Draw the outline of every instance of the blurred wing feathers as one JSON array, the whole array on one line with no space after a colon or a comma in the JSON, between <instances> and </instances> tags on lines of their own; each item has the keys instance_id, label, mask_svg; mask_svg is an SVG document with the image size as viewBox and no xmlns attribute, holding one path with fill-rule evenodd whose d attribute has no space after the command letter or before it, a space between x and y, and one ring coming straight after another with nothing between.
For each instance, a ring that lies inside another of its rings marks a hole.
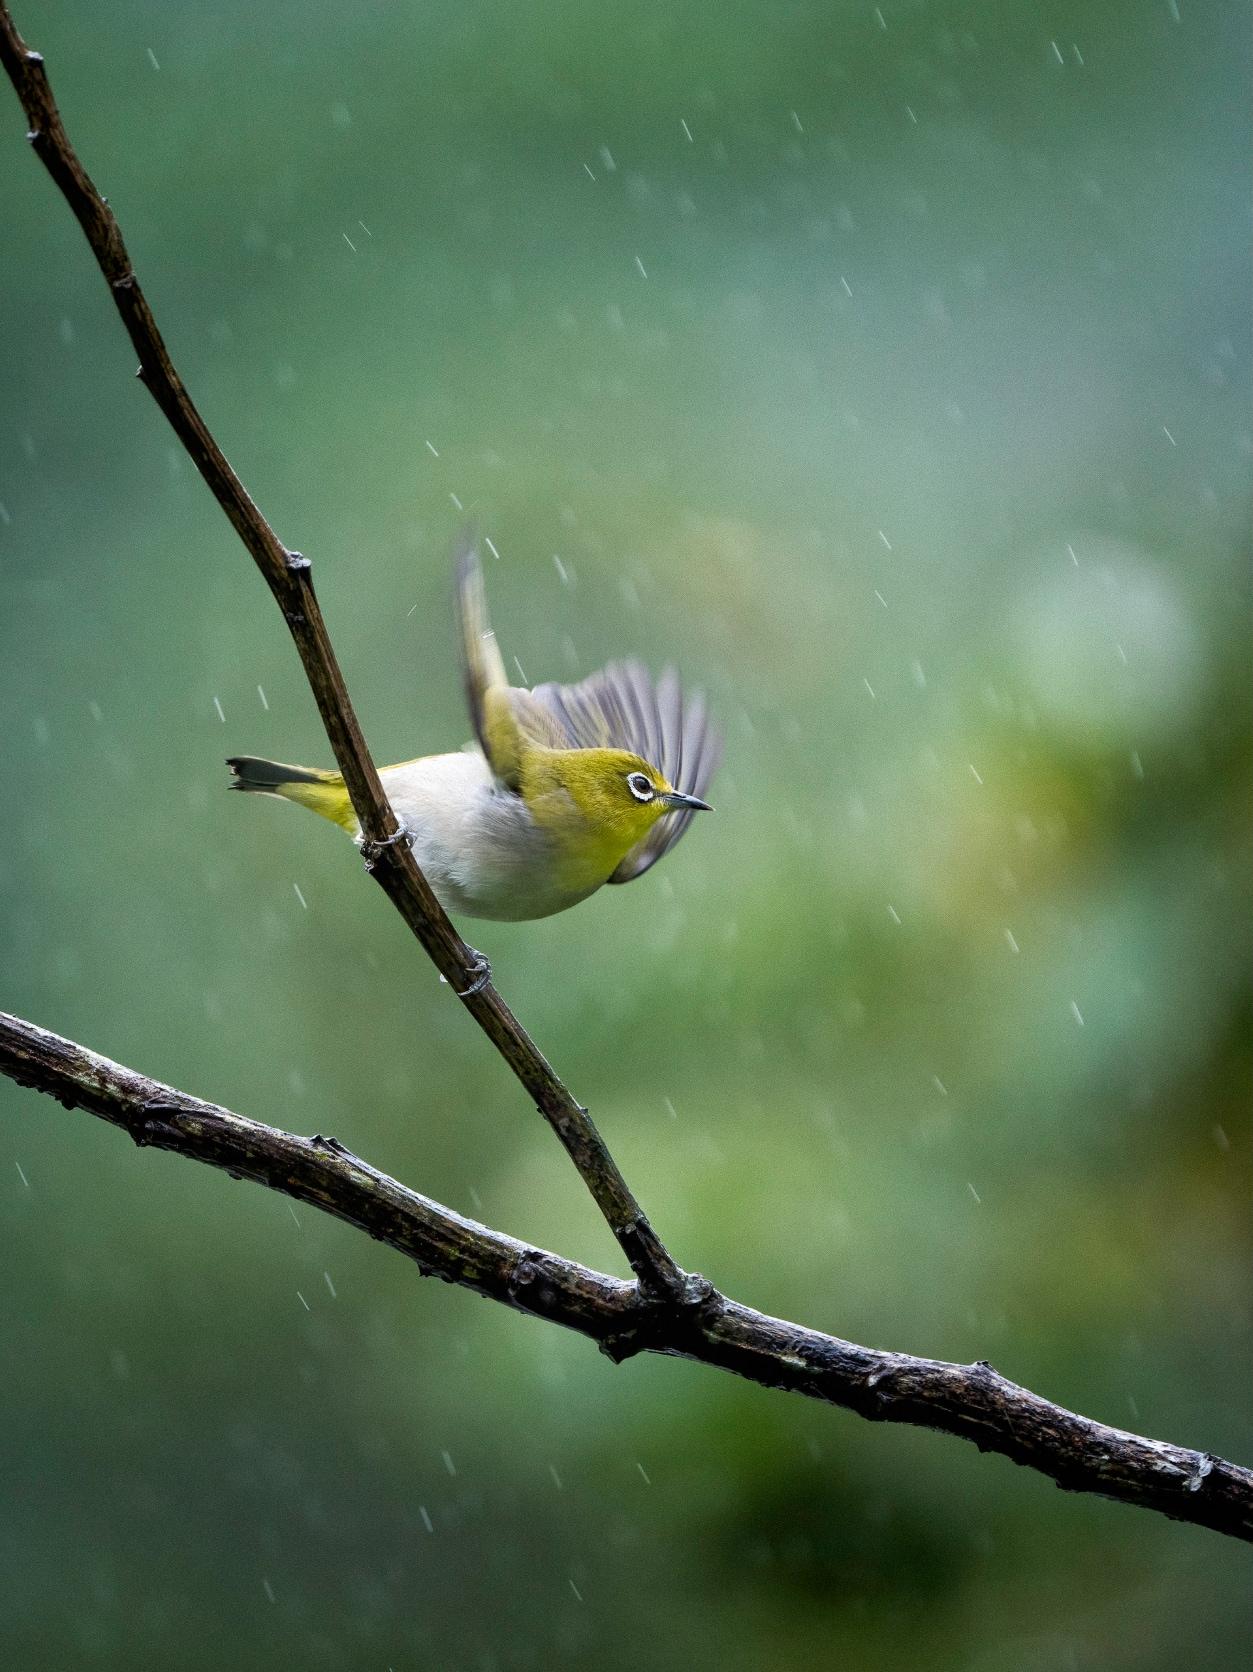
<instances>
[{"instance_id":1,"label":"blurred wing feathers","mask_svg":"<svg viewBox=\"0 0 1253 1672\"><path fill-rule=\"evenodd\" d=\"M545 684L528 693L514 692L520 727L548 747L621 749L639 755L682 792L703 799L720 757L720 742L709 720L703 695L697 693L686 702L676 672L669 667L655 683L641 662L614 662L575 685ZM680 839L694 815L692 811L678 811L664 815L618 866L609 881L622 884L643 874ZM561 734L554 743L554 728Z\"/></svg>"},{"instance_id":2,"label":"blurred wing feathers","mask_svg":"<svg viewBox=\"0 0 1253 1672\"><path fill-rule=\"evenodd\" d=\"M654 691L650 684L647 688L653 699L648 723L656 726L657 750L652 755L639 751L662 771L672 787L703 800L721 758L721 740L708 715L703 693L697 692L686 702L674 669L667 669ZM645 838L630 851L609 879L611 883L625 883L643 874L677 843L696 814L679 809L660 818Z\"/></svg>"},{"instance_id":3,"label":"blurred wing feathers","mask_svg":"<svg viewBox=\"0 0 1253 1672\"><path fill-rule=\"evenodd\" d=\"M456 600L465 693L471 718L480 747L497 777L510 788L518 788L523 741L519 734L503 661L487 612L485 591L476 540L466 535L458 551L456 566Z\"/></svg>"}]
</instances>

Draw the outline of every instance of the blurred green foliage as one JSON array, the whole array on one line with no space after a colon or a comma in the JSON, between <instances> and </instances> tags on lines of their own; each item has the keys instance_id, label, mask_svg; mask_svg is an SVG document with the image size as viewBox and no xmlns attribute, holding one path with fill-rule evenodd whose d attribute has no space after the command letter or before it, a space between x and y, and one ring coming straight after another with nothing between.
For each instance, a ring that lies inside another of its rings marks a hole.
<instances>
[{"instance_id":1,"label":"blurred green foliage","mask_svg":"<svg viewBox=\"0 0 1253 1672\"><path fill-rule=\"evenodd\" d=\"M307 552L371 743L381 761L458 745L467 735L453 659L447 555L465 507L501 550L489 579L503 645L533 680L587 671L616 652L674 660L710 690L729 737L716 814L650 877L540 925L467 927L520 1014L596 1118L676 1256L750 1302L875 1344L973 1358L1104 1420L1249 1459L1249 870L1249 9L1208 0L669 5L511 4L23 4L17 21L47 59L72 137L117 211L175 357L226 449L284 538ZM1243 1666L1250 1612L1238 1546L1051 1486L943 1438L872 1426L673 1362L611 1367L585 1344L427 1282L363 1238L269 1194L128 1146L113 1131L1 1086L0 1656L14 1668L920 1668L973 1672ZM0 855L6 1005L155 1075L294 1129L329 1131L420 1189L511 1232L601 1265L616 1254L566 1161L337 834L283 806L225 795L227 752L324 762L327 751L287 635L256 574L142 390L100 277L2 99L6 244L0 303L0 609L8 797Z\"/></svg>"}]
</instances>

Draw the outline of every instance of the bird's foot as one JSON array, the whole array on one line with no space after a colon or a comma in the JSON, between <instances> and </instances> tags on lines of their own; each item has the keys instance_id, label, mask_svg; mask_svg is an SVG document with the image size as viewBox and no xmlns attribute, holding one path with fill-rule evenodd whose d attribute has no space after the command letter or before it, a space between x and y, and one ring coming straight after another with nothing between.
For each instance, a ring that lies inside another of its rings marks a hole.
<instances>
[{"instance_id":1,"label":"bird's foot","mask_svg":"<svg viewBox=\"0 0 1253 1672\"><path fill-rule=\"evenodd\" d=\"M359 846L367 869L371 869L385 849L391 848L399 843L411 841L414 833L402 822L396 831L386 837L375 840L363 840Z\"/></svg>"},{"instance_id":2,"label":"bird's foot","mask_svg":"<svg viewBox=\"0 0 1253 1672\"><path fill-rule=\"evenodd\" d=\"M458 997L466 998L483 990L492 979L492 969L489 960L475 948L467 948L473 955L473 964L465 973L472 978L471 983L465 990L456 992Z\"/></svg>"}]
</instances>

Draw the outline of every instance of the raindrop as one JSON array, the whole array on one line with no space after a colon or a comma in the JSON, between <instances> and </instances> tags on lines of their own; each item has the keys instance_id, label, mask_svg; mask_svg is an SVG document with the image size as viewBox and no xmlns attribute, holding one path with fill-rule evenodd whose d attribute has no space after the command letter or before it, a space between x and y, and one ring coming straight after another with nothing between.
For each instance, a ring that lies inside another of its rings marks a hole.
<instances>
[{"instance_id":1,"label":"raindrop","mask_svg":"<svg viewBox=\"0 0 1253 1672\"><path fill-rule=\"evenodd\" d=\"M1071 999L1069 1008L1077 1024L1081 1027L1085 1025L1084 1018L1076 1001Z\"/></svg>"},{"instance_id":2,"label":"raindrop","mask_svg":"<svg viewBox=\"0 0 1253 1672\"><path fill-rule=\"evenodd\" d=\"M297 1297L304 1308L307 1312L312 1310L311 1309L308 1302L300 1291L296 1291Z\"/></svg>"},{"instance_id":3,"label":"raindrop","mask_svg":"<svg viewBox=\"0 0 1253 1672\"><path fill-rule=\"evenodd\" d=\"M223 708L219 698L216 695L213 699L214 706L220 721L224 724L226 723Z\"/></svg>"},{"instance_id":4,"label":"raindrop","mask_svg":"<svg viewBox=\"0 0 1253 1672\"><path fill-rule=\"evenodd\" d=\"M308 903L298 883L293 881L293 890L302 908L308 910Z\"/></svg>"},{"instance_id":5,"label":"raindrop","mask_svg":"<svg viewBox=\"0 0 1253 1672\"><path fill-rule=\"evenodd\" d=\"M14 1164L17 1172L22 1184L26 1189L30 1189L30 1185L29 1180L20 1163L15 1160Z\"/></svg>"},{"instance_id":6,"label":"raindrop","mask_svg":"<svg viewBox=\"0 0 1253 1672\"><path fill-rule=\"evenodd\" d=\"M433 1534L434 1530L433 1523L425 1505L418 1505L419 1515L428 1534Z\"/></svg>"},{"instance_id":7,"label":"raindrop","mask_svg":"<svg viewBox=\"0 0 1253 1672\"><path fill-rule=\"evenodd\" d=\"M154 70L160 71L160 65L153 49L148 46L147 51L148 58L151 63Z\"/></svg>"},{"instance_id":8,"label":"raindrop","mask_svg":"<svg viewBox=\"0 0 1253 1672\"><path fill-rule=\"evenodd\" d=\"M264 710L269 711L269 703L265 691L259 683L256 688L261 703Z\"/></svg>"}]
</instances>

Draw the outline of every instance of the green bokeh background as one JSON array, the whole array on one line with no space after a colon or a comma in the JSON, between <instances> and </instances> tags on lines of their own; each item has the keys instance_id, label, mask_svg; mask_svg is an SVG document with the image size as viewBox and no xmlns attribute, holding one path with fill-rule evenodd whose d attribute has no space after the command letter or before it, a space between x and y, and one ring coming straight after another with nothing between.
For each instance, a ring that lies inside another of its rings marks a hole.
<instances>
[{"instance_id":1,"label":"green bokeh background","mask_svg":"<svg viewBox=\"0 0 1253 1672\"><path fill-rule=\"evenodd\" d=\"M749 1302L867 1342L995 1365L1094 1417L1249 1460L1249 355L1249 7L1222 3L565 4L23 3L17 21L46 56L73 139L116 210L175 357L210 423L283 538L307 552L372 749L384 761L463 742L447 557L465 507L500 549L488 578L504 647L532 679L586 672L614 653L675 660L710 692L729 741L712 817L648 878L539 925L466 927L521 1016L595 1117L676 1256ZM277 1196L130 1145L111 1129L0 1085L0 1659L13 1668L606 1669L1140 1669L1243 1666L1251 1617L1245 1551L1213 1535L1082 1497L941 1437L875 1426L673 1361L612 1366L583 1342L421 1279L394 1254ZM617 1270L616 1252L560 1150L330 826L225 793L227 752L328 758L299 666L265 588L149 400L78 229L31 156L6 87L0 129L5 235L0 307L0 596L6 769L2 1004L161 1078L299 1131L330 1131L407 1182L516 1235Z\"/></svg>"}]
</instances>

